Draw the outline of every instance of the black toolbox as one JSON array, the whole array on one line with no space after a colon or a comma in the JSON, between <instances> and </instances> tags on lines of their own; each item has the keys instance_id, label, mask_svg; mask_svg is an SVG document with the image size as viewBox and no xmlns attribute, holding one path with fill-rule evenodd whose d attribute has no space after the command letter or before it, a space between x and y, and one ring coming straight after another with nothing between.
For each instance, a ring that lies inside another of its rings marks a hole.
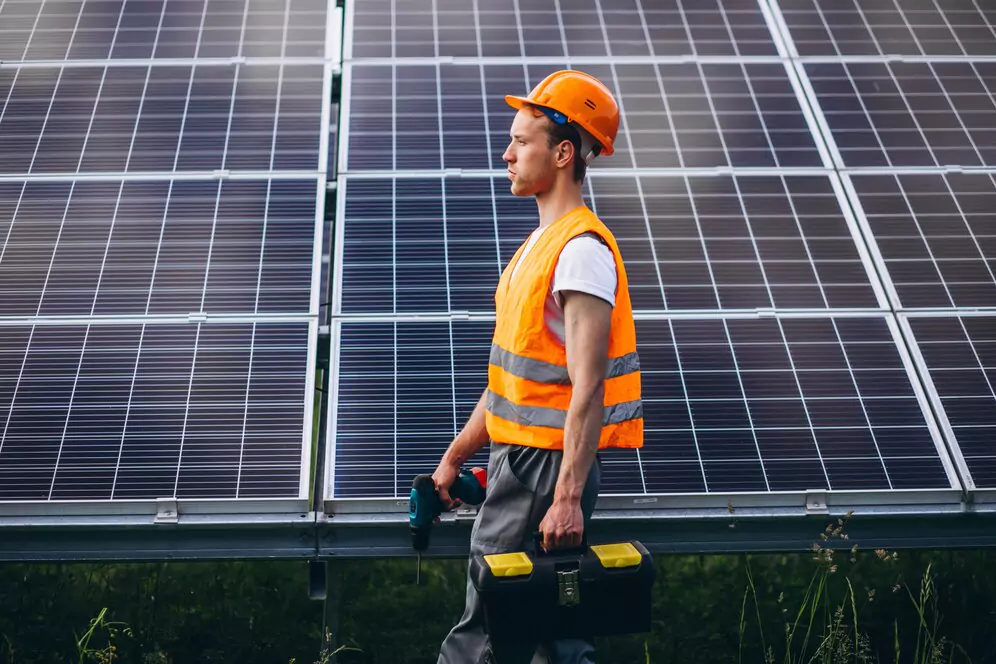
<instances>
[{"instance_id":1,"label":"black toolbox","mask_svg":"<svg viewBox=\"0 0 996 664\"><path fill-rule=\"evenodd\" d=\"M588 546L570 550L556 550L546 553L541 550L474 556L470 563L471 578L481 597L484 608L485 629L491 636L521 639L580 638L618 634L650 632L651 626L651 599L655 573L652 557L641 543L632 540L611 544Z\"/></svg>"}]
</instances>

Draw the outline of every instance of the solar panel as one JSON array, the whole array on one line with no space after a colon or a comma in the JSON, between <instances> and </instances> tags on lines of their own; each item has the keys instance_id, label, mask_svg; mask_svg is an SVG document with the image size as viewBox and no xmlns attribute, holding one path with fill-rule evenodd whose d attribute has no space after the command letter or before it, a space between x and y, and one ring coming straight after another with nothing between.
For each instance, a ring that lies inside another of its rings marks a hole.
<instances>
[{"instance_id":1,"label":"solar panel","mask_svg":"<svg viewBox=\"0 0 996 664\"><path fill-rule=\"evenodd\" d=\"M322 188L313 180L268 180L0 182L0 316L108 316L204 313L245 315L312 312L312 276L315 264L316 198Z\"/></svg>"},{"instance_id":2,"label":"solar panel","mask_svg":"<svg viewBox=\"0 0 996 664\"><path fill-rule=\"evenodd\" d=\"M0 4L0 61L109 59L271 57L323 57L325 48L326 2L322 0L98 0L3 0Z\"/></svg>"},{"instance_id":3,"label":"solar panel","mask_svg":"<svg viewBox=\"0 0 996 664\"><path fill-rule=\"evenodd\" d=\"M859 203L874 241L874 248L884 263L883 275L900 308L996 307L996 227L993 223L993 211L996 207L996 184L991 174L918 174L854 175L849 177L854 191L852 199Z\"/></svg>"},{"instance_id":4,"label":"solar panel","mask_svg":"<svg viewBox=\"0 0 996 664\"><path fill-rule=\"evenodd\" d=\"M173 509L174 518L217 525L264 512L300 515L310 491L320 260L324 217L326 146L336 142L328 108L333 55L326 59L326 29L332 8L323 0L0 0L0 501L5 513L33 525L54 514L117 523L126 515L151 515L145 504L164 499L184 501Z\"/></svg>"},{"instance_id":5,"label":"solar panel","mask_svg":"<svg viewBox=\"0 0 996 664\"><path fill-rule=\"evenodd\" d=\"M307 356L314 343L314 323L204 324L61 325L3 326L0 341L0 501L99 500L154 499L169 495L179 498L298 498L308 493L305 475L310 424L307 414Z\"/></svg>"},{"instance_id":6,"label":"solar panel","mask_svg":"<svg viewBox=\"0 0 996 664\"><path fill-rule=\"evenodd\" d=\"M319 65L270 64L264 65L209 65L160 66L152 64L141 66L22 67L0 71L0 174L25 174L102 172L248 170L318 170L321 135L323 67Z\"/></svg>"},{"instance_id":7,"label":"solar panel","mask_svg":"<svg viewBox=\"0 0 996 664\"><path fill-rule=\"evenodd\" d=\"M639 0L560 0L554 3L537 0L483 0L472 4L455 0L437 0L430 11L420 0L376 0L348 5L346 58L485 57L682 56L769 56L778 55L758 3L753 0L712 0L683 3L677 0L646 2Z\"/></svg>"},{"instance_id":8,"label":"solar panel","mask_svg":"<svg viewBox=\"0 0 996 664\"><path fill-rule=\"evenodd\" d=\"M870 0L776 0L798 53L803 56L901 55L954 56L996 56L996 11L984 0L892 0L885 2Z\"/></svg>"},{"instance_id":9,"label":"solar panel","mask_svg":"<svg viewBox=\"0 0 996 664\"><path fill-rule=\"evenodd\" d=\"M640 310L868 309L886 306L873 285L849 210L841 206L833 180L825 176L593 176L586 190L589 205L613 231L626 261L634 307ZM493 312L493 294L501 271L536 224L534 203L508 194L506 178L348 179L343 186L340 230L342 250L336 258L341 293L337 314L387 314L421 312Z\"/></svg>"},{"instance_id":10,"label":"solar panel","mask_svg":"<svg viewBox=\"0 0 996 664\"><path fill-rule=\"evenodd\" d=\"M911 365L891 318L837 317L743 317L637 320L637 339L641 362L646 433L644 449L605 451L602 495L831 490L887 491L905 489L945 489L958 485L936 429L911 380ZM400 322L345 322L340 323L335 397L333 498L396 497L407 495L413 475L432 471L452 438L467 419L484 389L493 322L482 321ZM484 451L467 463L485 464Z\"/></svg>"},{"instance_id":11,"label":"solar panel","mask_svg":"<svg viewBox=\"0 0 996 664\"><path fill-rule=\"evenodd\" d=\"M805 69L844 164L848 167L907 167L996 166L996 63L965 61L913 62L807 63Z\"/></svg>"},{"instance_id":12,"label":"solar panel","mask_svg":"<svg viewBox=\"0 0 996 664\"><path fill-rule=\"evenodd\" d=\"M939 420L953 443L952 453L961 470L969 488L996 489L996 316L991 314L982 316L949 314L929 317L903 317L903 324L910 330L915 341L914 351L921 364L928 391L932 396Z\"/></svg>"},{"instance_id":13,"label":"solar panel","mask_svg":"<svg viewBox=\"0 0 996 664\"><path fill-rule=\"evenodd\" d=\"M746 63L722 64L710 63L593 65L571 64L606 81L616 92L623 113L614 155L598 168L817 167L825 165L784 64ZM344 150L345 171L433 169L505 169L501 156L509 141L508 132L513 113L503 99L507 93L525 93L549 73L565 66L560 64L441 64L417 65L355 65L347 68L348 108L348 145Z\"/></svg>"},{"instance_id":14,"label":"solar panel","mask_svg":"<svg viewBox=\"0 0 996 664\"><path fill-rule=\"evenodd\" d=\"M647 446L604 453L601 507L679 504L626 498L688 495L683 507L716 506L715 495L760 495L768 506L808 492L836 492L839 506L949 501L960 486L961 457L932 409L932 396L917 373L918 350L901 312L910 308L996 307L996 269L985 215L996 189L996 175L944 173L955 169L996 168L996 38L992 12L976 1L773 0L708 3L497 0L472 4L436 0L431 12L412 0L377 0L348 6L332 302L333 333L327 498L334 509L389 510L401 505L415 473L430 472L485 390L493 317L493 292L502 269L537 223L535 202L509 194L502 157L512 116L503 95L524 93L557 68L580 69L604 80L620 101L621 123L614 157L597 161L584 186L585 201L616 235L630 279L643 377ZM482 451L468 465L487 463Z\"/></svg>"}]
</instances>

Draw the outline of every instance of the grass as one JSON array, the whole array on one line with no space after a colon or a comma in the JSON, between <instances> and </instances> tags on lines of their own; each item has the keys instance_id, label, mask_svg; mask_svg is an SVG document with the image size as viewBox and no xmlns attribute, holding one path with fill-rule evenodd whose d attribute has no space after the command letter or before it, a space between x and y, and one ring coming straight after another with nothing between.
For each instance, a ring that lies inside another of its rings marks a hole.
<instances>
[{"instance_id":1,"label":"grass","mask_svg":"<svg viewBox=\"0 0 996 664\"><path fill-rule=\"evenodd\" d=\"M741 605L739 631L740 645L738 663L743 664L747 626L749 621L748 600L753 600L757 632L765 664L907 664L952 664L972 661L964 650L940 636L941 618L937 608L937 596L931 564L927 565L915 594L901 579L891 588L894 593L905 590L917 618L912 660L903 652L899 618L893 620L892 640L884 657L874 649L871 636L861 631L857 597L850 578L844 577L845 592L840 599L832 599L831 582L839 567L835 557L839 548L847 549L845 527L853 514L849 513L827 527L813 547L813 559L817 567L797 607L786 606L785 592L781 592L776 601L781 611L782 637L767 639L761 614L762 602L748 557L746 565L747 583ZM878 563L889 567L898 560L898 553L879 549L874 552ZM856 563L859 552L857 545L850 547L850 563ZM869 590L866 599L869 604L875 601L875 590Z\"/></svg>"}]
</instances>

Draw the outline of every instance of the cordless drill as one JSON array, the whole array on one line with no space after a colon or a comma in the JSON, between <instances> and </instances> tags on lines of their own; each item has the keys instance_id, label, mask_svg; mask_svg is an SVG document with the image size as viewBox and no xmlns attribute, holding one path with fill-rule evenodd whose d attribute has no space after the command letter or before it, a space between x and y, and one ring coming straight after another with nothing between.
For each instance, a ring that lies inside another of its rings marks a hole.
<instances>
[{"instance_id":1,"label":"cordless drill","mask_svg":"<svg viewBox=\"0 0 996 664\"><path fill-rule=\"evenodd\" d=\"M417 585L420 580L421 554L428 547L430 530L435 519L444 511L445 507L437 492L431 475L423 474L414 478L410 496L409 513L409 521L413 547L418 553ZM478 505L484 501L486 489L486 471L480 467L470 471L462 469L449 489L449 496L466 504Z\"/></svg>"}]
</instances>

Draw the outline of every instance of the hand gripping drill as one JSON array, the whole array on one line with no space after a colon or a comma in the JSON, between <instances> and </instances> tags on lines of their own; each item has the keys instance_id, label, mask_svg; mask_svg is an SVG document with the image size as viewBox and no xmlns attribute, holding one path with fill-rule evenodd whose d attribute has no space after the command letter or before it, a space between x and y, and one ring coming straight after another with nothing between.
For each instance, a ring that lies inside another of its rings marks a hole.
<instances>
[{"instance_id":1,"label":"hand gripping drill","mask_svg":"<svg viewBox=\"0 0 996 664\"><path fill-rule=\"evenodd\" d=\"M430 530L437 517L446 509L437 492L431 474L422 474L414 478L410 496L409 513L409 521L413 547L418 554L417 585L420 581L421 552L428 549ZM466 504L478 505L484 501L486 482L486 471L480 467L470 471L462 469L448 491L452 498Z\"/></svg>"}]
</instances>

